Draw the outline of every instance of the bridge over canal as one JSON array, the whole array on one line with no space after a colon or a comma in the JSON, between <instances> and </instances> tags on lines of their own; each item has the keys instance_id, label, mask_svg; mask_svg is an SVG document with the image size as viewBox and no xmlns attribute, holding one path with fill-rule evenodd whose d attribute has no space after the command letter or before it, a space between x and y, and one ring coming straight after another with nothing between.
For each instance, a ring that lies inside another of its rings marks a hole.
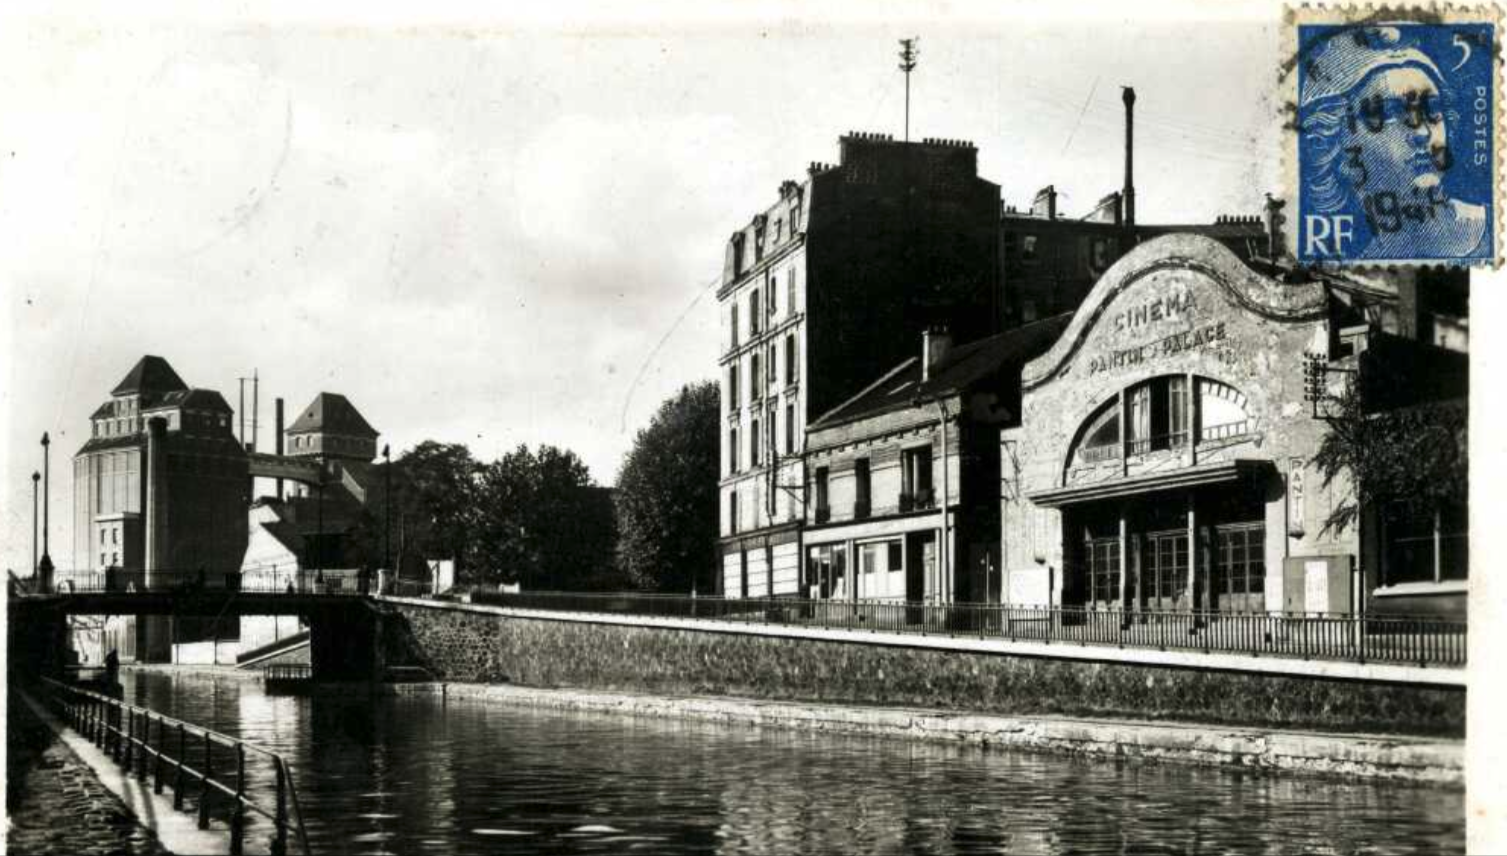
<instances>
[{"instance_id":1,"label":"bridge over canal","mask_svg":"<svg viewBox=\"0 0 1507 856\"><path fill-rule=\"evenodd\" d=\"M354 585L342 585L340 578L317 571L285 571L274 574L213 573L201 570L114 571L61 573L51 591L27 591L26 580L12 580L9 610L9 661L11 670L34 676L62 676L65 664L69 615L235 617L254 615L298 615L310 628L310 659L315 677L327 681L363 681L379 679L385 668L383 628L392 611L368 594L374 584L360 578Z\"/></svg>"}]
</instances>

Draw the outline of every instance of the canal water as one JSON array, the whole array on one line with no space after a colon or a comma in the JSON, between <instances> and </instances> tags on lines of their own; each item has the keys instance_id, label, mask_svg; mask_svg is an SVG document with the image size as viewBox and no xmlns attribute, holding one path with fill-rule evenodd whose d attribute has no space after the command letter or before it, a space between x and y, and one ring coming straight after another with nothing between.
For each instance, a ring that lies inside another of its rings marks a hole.
<instances>
[{"instance_id":1,"label":"canal water","mask_svg":"<svg viewBox=\"0 0 1507 856\"><path fill-rule=\"evenodd\" d=\"M741 854L852 853L1270 853L1419 853L1464 852L1463 792L1451 789L1342 782L1182 766L1094 761L948 745L675 721L523 709L430 697L268 697L257 680L128 670L123 675L128 699L283 752L296 769L299 797L315 853L708 853Z\"/></svg>"}]
</instances>

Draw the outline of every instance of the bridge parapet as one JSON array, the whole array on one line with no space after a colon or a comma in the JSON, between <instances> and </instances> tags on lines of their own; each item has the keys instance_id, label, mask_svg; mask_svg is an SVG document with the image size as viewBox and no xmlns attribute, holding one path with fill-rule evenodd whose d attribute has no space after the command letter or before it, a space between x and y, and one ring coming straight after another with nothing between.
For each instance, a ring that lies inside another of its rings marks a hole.
<instances>
[{"instance_id":1,"label":"bridge parapet","mask_svg":"<svg viewBox=\"0 0 1507 856\"><path fill-rule=\"evenodd\" d=\"M58 571L51 594L64 595L90 593L156 593L239 592L271 594L310 594L361 595L369 592L371 577L359 569L335 569L257 568L241 570L177 569L135 570L109 568L101 569Z\"/></svg>"}]
</instances>

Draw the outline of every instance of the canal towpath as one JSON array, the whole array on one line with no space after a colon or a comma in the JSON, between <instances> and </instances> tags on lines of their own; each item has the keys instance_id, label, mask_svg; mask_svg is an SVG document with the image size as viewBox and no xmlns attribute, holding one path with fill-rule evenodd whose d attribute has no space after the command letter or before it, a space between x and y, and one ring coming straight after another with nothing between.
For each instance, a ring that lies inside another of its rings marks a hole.
<instances>
[{"instance_id":1,"label":"canal towpath","mask_svg":"<svg viewBox=\"0 0 1507 856\"><path fill-rule=\"evenodd\" d=\"M173 809L171 799L152 792L150 787L128 775L91 742L67 729L34 698L11 684L7 696L7 806L6 852L16 854L130 854L134 856L155 856L159 854L229 852L229 834L198 829L191 815Z\"/></svg>"},{"instance_id":2,"label":"canal towpath","mask_svg":"<svg viewBox=\"0 0 1507 856\"><path fill-rule=\"evenodd\" d=\"M66 745L57 733L12 690L7 698L7 810L6 849L11 854L131 854L135 856L152 856L169 853L153 831L142 824L119 797L107 789L94 770Z\"/></svg>"}]
</instances>

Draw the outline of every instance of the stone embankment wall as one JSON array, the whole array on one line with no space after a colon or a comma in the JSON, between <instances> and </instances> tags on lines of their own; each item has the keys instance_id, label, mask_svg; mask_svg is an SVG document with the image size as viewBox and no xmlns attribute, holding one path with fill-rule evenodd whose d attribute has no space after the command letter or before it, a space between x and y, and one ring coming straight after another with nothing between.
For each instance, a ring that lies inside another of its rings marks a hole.
<instances>
[{"instance_id":1,"label":"stone embankment wall","mask_svg":"<svg viewBox=\"0 0 1507 856\"><path fill-rule=\"evenodd\" d=\"M1463 737L1465 692L1462 688L1173 667L1122 662L1100 662L850 642L511 616L449 604L421 605L411 602L390 604L413 654L440 680L680 695L715 695L762 699L961 710L1014 716L1047 715L1175 720L1278 728Z\"/></svg>"}]
</instances>

